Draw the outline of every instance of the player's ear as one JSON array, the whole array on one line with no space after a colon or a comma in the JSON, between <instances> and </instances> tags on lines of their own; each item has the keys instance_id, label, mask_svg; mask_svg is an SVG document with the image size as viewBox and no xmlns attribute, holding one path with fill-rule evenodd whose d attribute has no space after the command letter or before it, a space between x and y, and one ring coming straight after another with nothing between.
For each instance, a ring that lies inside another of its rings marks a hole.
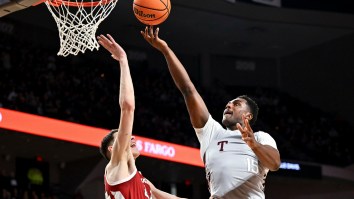
<instances>
[{"instance_id":1,"label":"player's ear","mask_svg":"<svg viewBox=\"0 0 354 199\"><path fill-rule=\"evenodd\" d=\"M108 151L110 151L111 152L113 148L113 146L108 146Z\"/></svg>"},{"instance_id":2,"label":"player's ear","mask_svg":"<svg viewBox=\"0 0 354 199\"><path fill-rule=\"evenodd\" d=\"M249 112L248 112L245 117L245 118L249 120L249 121L253 119L253 114Z\"/></svg>"}]
</instances>

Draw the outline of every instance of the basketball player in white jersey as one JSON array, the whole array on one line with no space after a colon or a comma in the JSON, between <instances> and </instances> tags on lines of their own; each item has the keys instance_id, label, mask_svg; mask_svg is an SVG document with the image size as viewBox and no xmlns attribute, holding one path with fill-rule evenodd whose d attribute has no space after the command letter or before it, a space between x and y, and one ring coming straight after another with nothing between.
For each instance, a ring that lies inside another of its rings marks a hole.
<instances>
[{"instance_id":1,"label":"basketball player in white jersey","mask_svg":"<svg viewBox=\"0 0 354 199\"><path fill-rule=\"evenodd\" d=\"M114 39L109 35L105 36L101 35L97 37L99 44L109 51L114 59L118 61L120 66L120 82L119 103L121 110L119 128L111 131L102 141L100 149L102 154L109 162L106 167L104 175L105 193L105 199L178 199L178 197L159 190L145 178L142 175L137 169L135 163L135 159L140 155L136 145L132 132L134 118L135 102L134 90L126 53L120 45L116 43Z\"/></svg>"},{"instance_id":2,"label":"basketball player in white jersey","mask_svg":"<svg viewBox=\"0 0 354 199\"><path fill-rule=\"evenodd\" d=\"M141 33L144 39L163 54L167 62L170 73L177 87L183 95L190 117L191 122L194 128L200 143L200 154L205 166L206 173L211 198L236 199L265 199L264 189L265 179L269 170L274 171L278 170L280 166L280 155L277 149L276 142L268 133L262 132L253 132L251 125L256 121L258 113L258 106L252 99L246 96L240 96L228 102L225 107L223 114L222 123L226 128L213 119L208 110L202 98L196 89L184 67L165 41L161 40L158 36L159 28L154 29L150 26L145 28Z\"/></svg>"}]
</instances>

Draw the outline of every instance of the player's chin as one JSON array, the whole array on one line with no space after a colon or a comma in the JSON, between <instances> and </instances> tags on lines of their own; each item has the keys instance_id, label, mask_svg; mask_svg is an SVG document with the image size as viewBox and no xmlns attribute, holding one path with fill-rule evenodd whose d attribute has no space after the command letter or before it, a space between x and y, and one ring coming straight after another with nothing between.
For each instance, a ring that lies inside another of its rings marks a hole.
<instances>
[{"instance_id":1,"label":"player's chin","mask_svg":"<svg viewBox=\"0 0 354 199\"><path fill-rule=\"evenodd\" d=\"M226 126L229 125L230 122L229 121L227 117L226 119L225 115L222 119L222 124Z\"/></svg>"},{"instance_id":2,"label":"player's chin","mask_svg":"<svg viewBox=\"0 0 354 199\"><path fill-rule=\"evenodd\" d=\"M135 159L140 156L140 153L138 151L137 153L133 153L133 155L134 159Z\"/></svg>"},{"instance_id":3,"label":"player's chin","mask_svg":"<svg viewBox=\"0 0 354 199\"><path fill-rule=\"evenodd\" d=\"M140 154L139 150L135 147L134 147L130 150L132 150L132 153L135 159L136 158L141 155Z\"/></svg>"}]
</instances>

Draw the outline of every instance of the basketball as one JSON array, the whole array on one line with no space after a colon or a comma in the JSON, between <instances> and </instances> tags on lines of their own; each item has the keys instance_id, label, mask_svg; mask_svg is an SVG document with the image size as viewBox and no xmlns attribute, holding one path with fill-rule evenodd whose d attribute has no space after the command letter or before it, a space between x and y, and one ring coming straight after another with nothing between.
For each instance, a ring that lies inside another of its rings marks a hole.
<instances>
[{"instance_id":1,"label":"basketball","mask_svg":"<svg viewBox=\"0 0 354 199\"><path fill-rule=\"evenodd\" d=\"M171 9L171 5L170 0L134 0L133 4L133 8L134 14L139 21L146 25L158 25L164 22L168 17L170 13Z\"/></svg>"}]
</instances>

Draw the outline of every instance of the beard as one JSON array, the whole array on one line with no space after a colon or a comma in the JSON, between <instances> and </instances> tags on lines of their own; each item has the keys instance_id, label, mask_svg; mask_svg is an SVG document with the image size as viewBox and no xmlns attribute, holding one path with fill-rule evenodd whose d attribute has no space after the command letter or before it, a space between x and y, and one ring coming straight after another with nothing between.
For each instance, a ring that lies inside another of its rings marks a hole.
<instances>
[{"instance_id":1,"label":"beard","mask_svg":"<svg viewBox=\"0 0 354 199\"><path fill-rule=\"evenodd\" d=\"M236 119L232 118L226 118L224 117L222 121L222 124L227 128L234 129L231 127L235 127L237 123L241 123Z\"/></svg>"}]
</instances>

